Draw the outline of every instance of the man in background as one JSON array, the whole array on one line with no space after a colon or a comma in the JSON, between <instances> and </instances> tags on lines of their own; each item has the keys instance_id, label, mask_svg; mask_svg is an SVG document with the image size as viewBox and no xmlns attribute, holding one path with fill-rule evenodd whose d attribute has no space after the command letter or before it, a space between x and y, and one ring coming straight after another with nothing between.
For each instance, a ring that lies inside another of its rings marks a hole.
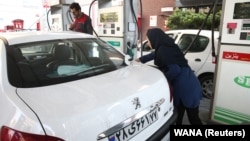
<instances>
[{"instance_id":1,"label":"man in background","mask_svg":"<svg viewBox=\"0 0 250 141\"><path fill-rule=\"evenodd\" d=\"M79 3L73 2L70 6L70 10L74 17L74 19L73 23L70 24L70 28L69 29L73 31L85 33L89 34L93 34L93 30L91 18L87 15L81 11L81 7L80 7Z\"/></svg>"}]
</instances>

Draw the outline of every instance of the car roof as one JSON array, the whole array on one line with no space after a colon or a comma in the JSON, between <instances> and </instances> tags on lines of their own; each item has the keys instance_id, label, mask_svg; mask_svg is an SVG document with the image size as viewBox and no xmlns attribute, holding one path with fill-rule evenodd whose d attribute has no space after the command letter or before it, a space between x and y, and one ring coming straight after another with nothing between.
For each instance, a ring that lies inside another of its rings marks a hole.
<instances>
[{"instance_id":1,"label":"car roof","mask_svg":"<svg viewBox=\"0 0 250 141\"><path fill-rule=\"evenodd\" d=\"M197 34L199 31L199 29L176 29L178 30L173 30L165 31L165 33L177 33L175 32L180 33L186 33L187 34L188 33L193 34ZM212 35L212 30L201 30L199 34L200 35L207 36L210 35L208 36ZM214 31L214 35L215 37L219 37L219 31Z\"/></svg>"},{"instance_id":2,"label":"car roof","mask_svg":"<svg viewBox=\"0 0 250 141\"><path fill-rule=\"evenodd\" d=\"M40 41L52 40L61 39L80 38L95 38L95 36L88 34L78 32L68 31L61 31L57 32L51 31L32 31L30 32L13 32L1 33L0 35L0 39L6 40L8 43L10 45L22 43Z\"/></svg>"}]
</instances>

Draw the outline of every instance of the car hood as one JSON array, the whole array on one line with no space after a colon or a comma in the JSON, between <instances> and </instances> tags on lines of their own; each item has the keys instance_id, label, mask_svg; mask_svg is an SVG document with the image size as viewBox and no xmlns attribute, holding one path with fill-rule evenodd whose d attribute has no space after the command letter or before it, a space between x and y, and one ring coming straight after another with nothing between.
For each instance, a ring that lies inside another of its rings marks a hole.
<instances>
[{"instance_id":1,"label":"car hood","mask_svg":"<svg viewBox=\"0 0 250 141\"><path fill-rule=\"evenodd\" d=\"M96 140L97 136L101 133L116 125L143 110L148 108L161 100L169 101L169 96L163 97L161 92L167 93L169 87L166 87L166 80L162 73L154 68L142 64L138 65L133 65L108 73L84 79L66 83L42 87L36 88L18 88L17 92L23 100L35 113L39 118L45 129L47 134L63 138L67 140L80 140L84 137L92 140ZM66 131L72 135L66 135ZM161 112L165 113L168 111L163 111ZM137 108L139 102L140 106ZM138 99L137 102L134 100Z\"/></svg>"}]
</instances>

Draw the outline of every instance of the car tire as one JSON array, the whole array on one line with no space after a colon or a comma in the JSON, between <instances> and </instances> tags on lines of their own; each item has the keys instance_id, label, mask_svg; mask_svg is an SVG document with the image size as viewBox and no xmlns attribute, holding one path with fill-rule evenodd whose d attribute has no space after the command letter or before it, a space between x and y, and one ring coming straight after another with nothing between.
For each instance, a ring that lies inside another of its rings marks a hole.
<instances>
[{"instance_id":1,"label":"car tire","mask_svg":"<svg viewBox=\"0 0 250 141\"><path fill-rule=\"evenodd\" d=\"M205 97L209 99L211 99L213 96L213 85L214 87L213 78L213 74L206 74L208 75L204 75L199 78L200 84L201 84L203 97Z\"/></svg>"}]
</instances>

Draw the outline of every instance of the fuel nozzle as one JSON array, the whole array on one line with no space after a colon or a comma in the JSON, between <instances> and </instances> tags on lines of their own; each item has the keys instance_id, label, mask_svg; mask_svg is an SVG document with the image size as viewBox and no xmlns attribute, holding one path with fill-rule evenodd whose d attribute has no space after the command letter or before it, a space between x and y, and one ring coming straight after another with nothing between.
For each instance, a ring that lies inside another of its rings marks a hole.
<instances>
[{"instance_id":1,"label":"fuel nozzle","mask_svg":"<svg viewBox=\"0 0 250 141\"><path fill-rule=\"evenodd\" d=\"M131 47L131 43L129 42L127 42L127 53L131 58L128 60L131 61L135 58L134 57L133 48Z\"/></svg>"}]
</instances>

